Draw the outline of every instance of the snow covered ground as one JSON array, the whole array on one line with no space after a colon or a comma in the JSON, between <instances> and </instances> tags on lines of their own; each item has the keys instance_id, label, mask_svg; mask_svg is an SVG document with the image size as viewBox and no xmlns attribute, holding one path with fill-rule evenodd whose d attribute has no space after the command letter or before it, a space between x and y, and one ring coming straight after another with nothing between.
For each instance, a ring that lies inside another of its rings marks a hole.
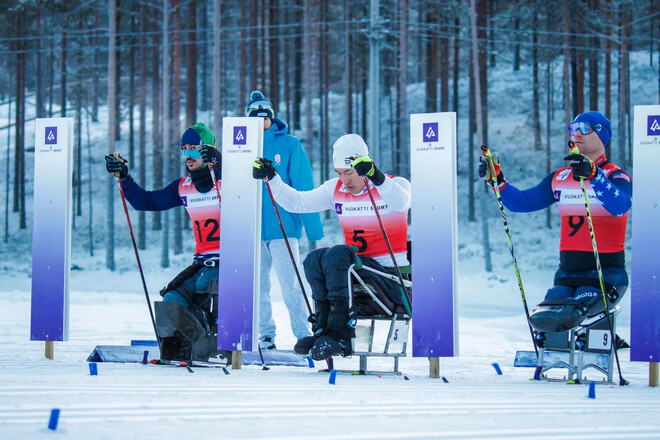
<instances>
[{"instance_id":1,"label":"snow covered ground","mask_svg":"<svg viewBox=\"0 0 660 440\"><path fill-rule=\"evenodd\" d=\"M0 348L0 439L69 438L73 439L210 438L319 439L546 438L605 439L660 438L660 389L649 388L647 364L629 362L627 351L621 351L622 371L632 385L625 387L597 384L596 399L588 399L588 386L529 381L534 370L512 367L515 351L532 349L514 276L508 271L501 277L481 271L479 259L469 259L459 265L459 357L441 359L441 374L448 382L429 378L427 358L402 358L400 368L407 378L339 375L334 386L328 383L329 375L310 368L272 367L269 372L255 366L224 374L221 369L196 368L192 374L184 368L135 364L98 363L98 376L91 376L85 359L97 344L127 345L131 339L153 339L146 305L136 272L120 275L98 271L93 274L97 286L108 286L93 292L82 288L89 283L88 277L73 271L70 342L55 343L55 360L44 359L44 342L29 342L30 300L29 289L10 289L0 294L2 344ZM289 349L294 342L280 293L274 291L274 312L278 327L277 346ZM522 271L531 303L545 290L547 273ZM624 301L618 333L626 339L629 334L629 302ZM62 410L56 432L47 429L51 408ZM336 360L336 368L357 369L358 359ZM371 360L370 368L387 369L392 362ZM589 379L600 380L602 376L594 372L586 373ZM498 376L491 364L497 362L504 375ZM22 285L17 278L8 284Z\"/></svg>"}]
</instances>

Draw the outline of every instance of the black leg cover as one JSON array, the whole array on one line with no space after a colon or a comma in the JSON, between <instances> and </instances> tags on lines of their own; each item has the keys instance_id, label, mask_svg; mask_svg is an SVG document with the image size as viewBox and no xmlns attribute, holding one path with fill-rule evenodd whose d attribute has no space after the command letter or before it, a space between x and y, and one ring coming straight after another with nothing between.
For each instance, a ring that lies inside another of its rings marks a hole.
<instances>
[{"instance_id":1,"label":"black leg cover","mask_svg":"<svg viewBox=\"0 0 660 440\"><path fill-rule=\"evenodd\" d=\"M195 316L187 309L177 302L162 302L155 302L156 331L161 342L161 358L167 360L206 360L217 355L217 335L208 332Z\"/></svg>"}]
</instances>

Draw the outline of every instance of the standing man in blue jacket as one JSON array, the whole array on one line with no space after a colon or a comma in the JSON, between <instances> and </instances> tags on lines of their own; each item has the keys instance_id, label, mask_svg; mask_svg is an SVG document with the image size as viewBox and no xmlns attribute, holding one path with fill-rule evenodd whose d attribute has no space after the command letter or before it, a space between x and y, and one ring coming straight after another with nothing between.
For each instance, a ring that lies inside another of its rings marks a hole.
<instances>
[{"instance_id":1,"label":"standing man in blue jacket","mask_svg":"<svg viewBox=\"0 0 660 440\"><path fill-rule=\"evenodd\" d=\"M270 275L271 265L275 269L281 288L284 301L288 309L293 334L298 339L311 335L303 295L295 275L284 239L268 192L264 190L262 202L262 229L260 283L260 344L262 349L275 349L276 326L272 316L272 309L270 297ZM264 117L263 156L273 162L281 179L288 185L300 191L308 191L314 189L313 173L309 159L298 139L288 133L288 127L286 123L274 117L272 105L260 91L252 91L245 113L251 117ZM296 262L299 265L299 248L298 241L302 236L302 227L304 226L308 240L315 241L323 238L323 230L319 213L303 214L291 213L277 206Z\"/></svg>"}]
</instances>

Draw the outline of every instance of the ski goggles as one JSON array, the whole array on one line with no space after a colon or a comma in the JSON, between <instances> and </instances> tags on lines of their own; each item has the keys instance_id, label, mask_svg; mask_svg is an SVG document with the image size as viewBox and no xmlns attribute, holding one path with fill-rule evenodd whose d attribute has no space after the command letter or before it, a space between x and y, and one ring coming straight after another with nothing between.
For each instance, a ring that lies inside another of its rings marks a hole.
<instances>
[{"instance_id":1,"label":"ski goggles","mask_svg":"<svg viewBox=\"0 0 660 440\"><path fill-rule=\"evenodd\" d=\"M568 128L570 136L574 136L579 130L582 135L587 135L593 132L597 129L600 130L600 125L596 127L592 126L589 122L574 122L569 124Z\"/></svg>"},{"instance_id":2,"label":"ski goggles","mask_svg":"<svg viewBox=\"0 0 660 440\"><path fill-rule=\"evenodd\" d=\"M201 153L199 151L200 146L195 146L191 148L186 148L182 146L181 148L182 150L182 154L185 161L189 158L193 160L199 159L201 157Z\"/></svg>"}]
</instances>

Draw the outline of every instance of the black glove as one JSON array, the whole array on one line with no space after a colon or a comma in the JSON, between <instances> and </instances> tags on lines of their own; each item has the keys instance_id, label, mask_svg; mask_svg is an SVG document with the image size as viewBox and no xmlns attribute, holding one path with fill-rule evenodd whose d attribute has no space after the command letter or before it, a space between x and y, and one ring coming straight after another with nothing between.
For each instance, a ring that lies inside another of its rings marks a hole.
<instances>
[{"instance_id":1,"label":"black glove","mask_svg":"<svg viewBox=\"0 0 660 440\"><path fill-rule=\"evenodd\" d=\"M583 178L589 180L596 176L597 172L597 168L595 164L593 164L589 158L581 154L574 153L564 157L564 160L568 160L570 161L569 165L571 168L574 181L579 181Z\"/></svg>"},{"instance_id":2,"label":"black glove","mask_svg":"<svg viewBox=\"0 0 660 440\"><path fill-rule=\"evenodd\" d=\"M109 173L114 175L122 179L128 177L128 169L127 162L120 154L115 152L116 153L105 155L106 165L106 169Z\"/></svg>"},{"instance_id":3,"label":"black glove","mask_svg":"<svg viewBox=\"0 0 660 440\"><path fill-rule=\"evenodd\" d=\"M367 156L355 157L351 165L360 176L365 176L369 178L376 186L380 186L385 180L385 175L379 170L371 159Z\"/></svg>"},{"instance_id":4,"label":"black glove","mask_svg":"<svg viewBox=\"0 0 660 440\"><path fill-rule=\"evenodd\" d=\"M200 153L204 162L213 166L214 167L220 168L222 159L220 151L216 148L210 145L203 144L199 150Z\"/></svg>"},{"instance_id":5,"label":"black glove","mask_svg":"<svg viewBox=\"0 0 660 440\"><path fill-rule=\"evenodd\" d=\"M272 161L265 158L259 158L253 162L253 178L262 180L266 178L271 181L276 174L276 169L272 165Z\"/></svg>"},{"instance_id":6,"label":"black glove","mask_svg":"<svg viewBox=\"0 0 660 440\"><path fill-rule=\"evenodd\" d=\"M484 179L492 185L494 180L491 176L491 172L488 161L488 157L482 154L479 159L478 173L480 178ZM497 176L496 179L498 186L505 180L502 173L498 155L496 152L492 152L491 155L493 163L493 167Z\"/></svg>"}]
</instances>

